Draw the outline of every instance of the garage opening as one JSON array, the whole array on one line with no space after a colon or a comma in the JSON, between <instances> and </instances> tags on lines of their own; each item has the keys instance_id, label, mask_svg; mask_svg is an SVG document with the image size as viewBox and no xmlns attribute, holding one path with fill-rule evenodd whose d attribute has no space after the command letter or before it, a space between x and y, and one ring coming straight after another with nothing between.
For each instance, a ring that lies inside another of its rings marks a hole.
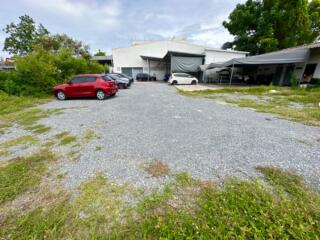
<instances>
[{"instance_id":1,"label":"garage opening","mask_svg":"<svg viewBox=\"0 0 320 240\"><path fill-rule=\"evenodd\" d=\"M121 73L125 74L126 75L134 78L135 79L137 74L139 73L143 73L143 68L130 68L125 67L121 68Z\"/></svg>"}]
</instances>

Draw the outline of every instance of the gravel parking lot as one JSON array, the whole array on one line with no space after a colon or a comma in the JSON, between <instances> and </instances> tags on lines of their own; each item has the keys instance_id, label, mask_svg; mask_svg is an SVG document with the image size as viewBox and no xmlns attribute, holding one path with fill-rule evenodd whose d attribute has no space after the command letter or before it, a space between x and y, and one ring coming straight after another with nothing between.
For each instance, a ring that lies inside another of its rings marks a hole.
<instances>
[{"instance_id":1,"label":"gravel parking lot","mask_svg":"<svg viewBox=\"0 0 320 240\"><path fill-rule=\"evenodd\" d=\"M142 168L143 163L155 160L161 161L169 166L171 173L187 171L194 177L204 179L220 179L227 176L234 176L245 178L258 175L254 167L261 165L269 165L278 166L285 169L293 169L305 176L307 180L315 186L319 186L320 170L320 128L306 126L301 124L279 119L272 115L255 112L251 110L217 103L208 100L185 97L177 94L174 87L159 83L135 83L131 89L120 91L117 97L103 101L91 100L81 100L53 101L41 107L46 108L65 108L64 113L41 120L42 123L52 127L53 131L68 131L77 137L89 128L96 133L97 137L82 147L80 153L80 159L76 161L67 161L62 164L60 171L66 174L65 181L66 185L72 188L78 186L80 182L88 179L98 172L103 172L110 178L123 183L128 183L148 188L157 186L161 183L170 180L170 176L159 178L150 177Z\"/></svg>"}]
</instances>

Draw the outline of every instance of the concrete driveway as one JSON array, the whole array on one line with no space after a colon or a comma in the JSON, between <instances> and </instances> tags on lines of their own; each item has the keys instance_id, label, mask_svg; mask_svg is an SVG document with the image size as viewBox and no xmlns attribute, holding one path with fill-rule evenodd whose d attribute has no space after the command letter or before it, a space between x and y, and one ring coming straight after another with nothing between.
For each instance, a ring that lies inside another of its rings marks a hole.
<instances>
[{"instance_id":1,"label":"concrete driveway","mask_svg":"<svg viewBox=\"0 0 320 240\"><path fill-rule=\"evenodd\" d=\"M174 87L159 83L134 83L131 89L120 91L117 97L105 101L85 100L53 101L43 106L45 108L66 108L64 114L55 116L42 120L43 123L61 131L68 131L77 136L87 129L93 129L99 137L84 146L80 152L80 160L73 162L66 162L61 165L61 172L66 173L65 183L71 187L78 186L80 182L91 177L97 172L102 171L110 178L123 183L128 183L149 188L158 186L162 183L171 179L172 175L160 178L152 178L142 169L141 165L152 160L159 160L169 165L171 173L176 173L186 171L196 178L217 180L229 176L244 178L257 175L255 167L261 165L272 165L287 169L292 169L304 175L308 181L315 186L319 186L320 170L320 128L311 127L281 119L269 114L258 113L248 109L219 104L209 100L192 98L179 95ZM101 151L96 151L97 146L101 146Z\"/></svg>"}]
</instances>

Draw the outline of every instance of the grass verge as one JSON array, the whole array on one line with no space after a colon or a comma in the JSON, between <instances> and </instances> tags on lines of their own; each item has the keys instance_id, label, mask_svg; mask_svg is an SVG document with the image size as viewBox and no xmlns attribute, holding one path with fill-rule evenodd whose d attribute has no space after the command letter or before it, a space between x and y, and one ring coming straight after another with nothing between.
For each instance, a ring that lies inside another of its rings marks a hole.
<instances>
[{"instance_id":1,"label":"grass verge","mask_svg":"<svg viewBox=\"0 0 320 240\"><path fill-rule=\"evenodd\" d=\"M43 110L35 107L40 104L50 101L50 98L41 98L25 97L9 96L0 92L0 133L4 133L6 129L10 127L15 123L20 125L26 130L32 131L33 133L40 134L44 133L50 130L50 128L43 125L37 123L40 119L48 117L52 115L57 115L63 113L63 109L55 109Z\"/></svg>"},{"instance_id":2,"label":"grass verge","mask_svg":"<svg viewBox=\"0 0 320 240\"><path fill-rule=\"evenodd\" d=\"M0 93L0 117L9 114L14 113L33 107L38 104L42 104L47 102L51 99L49 98L41 98L25 97L9 96L6 94Z\"/></svg>"},{"instance_id":3,"label":"grass verge","mask_svg":"<svg viewBox=\"0 0 320 240\"><path fill-rule=\"evenodd\" d=\"M178 174L174 182L164 187L162 191L156 191L142 198L140 193L132 194L132 190L129 186L119 185L100 175L81 185L77 197L73 199L62 199L46 207L39 207L25 214L7 217L1 225L0 237L5 238L10 235L12 239L144 239L317 239L320 235L320 197L319 192L311 189L305 185L302 178L295 174L270 167L259 167L258 169L265 177L265 182L256 179L248 181L242 181L235 179L229 179L218 185L209 181L205 182L191 178L187 173ZM128 199L137 199L136 204L129 204Z\"/></svg>"},{"instance_id":4,"label":"grass verge","mask_svg":"<svg viewBox=\"0 0 320 240\"><path fill-rule=\"evenodd\" d=\"M233 87L214 90L207 90L190 92L178 90L180 94L187 96L208 98L209 99L220 100L243 107L249 107L261 112L273 113L287 119L315 126L320 126L320 87L308 88L307 89L301 88L292 88L269 86L264 86L260 87ZM256 99L247 98L245 96L252 96ZM272 94L272 90L276 90Z\"/></svg>"}]
</instances>

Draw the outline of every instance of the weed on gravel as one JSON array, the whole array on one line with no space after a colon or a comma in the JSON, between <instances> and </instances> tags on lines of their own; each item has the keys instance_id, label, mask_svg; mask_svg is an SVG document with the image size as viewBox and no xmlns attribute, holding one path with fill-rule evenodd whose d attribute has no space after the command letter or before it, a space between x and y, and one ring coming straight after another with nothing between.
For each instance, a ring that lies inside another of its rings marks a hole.
<instances>
[{"instance_id":1,"label":"weed on gravel","mask_svg":"<svg viewBox=\"0 0 320 240\"><path fill-rule=\"evenodd\" d=\"M65 198L64 194L59 201L55 201L46 207L41 206L25 214L6 216L1 223L0 238L23 239L317 239L320 234L320 196L318 191L313 190L304 184L302 178L292 173L269 167L259 167L258 169L265 177L265 182L255 179L244 181L233 179L228 179L218 184L209 181L205 182L191 178L187 173L178 174L173 182L164 186L162 190L145 195L139 192L133 193L131 186L121 185L109 180L100 174L80 186L79 192L75 198ZM130 204L135 197L137 199L135 204Z\"/></svg>"},{"instance_id":2,"label":"weed on gravel","mask_svg":"<svg viewBox=\"0 0 320 240\"><path fill-rule=\"evenodd\" d=\"M42 134L47 132L51 130L51 128L41 124L36 124L38 125L29 126L31 127L26 127L26 130L31 131L36 134Z\"/></svg>"},{"instance_id":3,"label":"weed on gravel","mask_svg":"<svg viewBox=\"0 0 320 240\"><path fill-rule=\"evenodd\" d=\"M59 145L68 145L75 142L77 140L75 136L70 135L70 133L68 132L63 132L59 134L56 134L54 137L54 138L60 141Z\"/></svg>"},{"instance_id":4,"label":"weed on gravel","mask_svg":"<svg viewBox=\"0 0 320 240\"><path fill-rule=\"evenodd\" d=\"M95 149L95 151L101 151L102 149L102 147L100 146L96 146Z\"/></svg>"},{"instance_id":5,"label":"weed on gravel","mask_svg":"<svg viewBox=\"0 0 320 240\"><path fill-rule=\"evenodd\" d=\"M84 143L88 143L89 142L95 138L95 132L92 130L86 130L83 136L83 141Z\"/></svg>"},{"instance_id":6,"label":"weed on gravel","mask_svg":"<svg viewBox=\"0 0 320 240\"><path fill-rule=\"evenodd\" d=\"M12 147L21 146L25 148L31 145L37 144L38 143L38 139L36 137L29 135L25 135L27 136L23 136L3 142L0 145L1 149L0 150L0 156L6 156L8 155L10 150Z\"/></svg>"}]
</instances>

